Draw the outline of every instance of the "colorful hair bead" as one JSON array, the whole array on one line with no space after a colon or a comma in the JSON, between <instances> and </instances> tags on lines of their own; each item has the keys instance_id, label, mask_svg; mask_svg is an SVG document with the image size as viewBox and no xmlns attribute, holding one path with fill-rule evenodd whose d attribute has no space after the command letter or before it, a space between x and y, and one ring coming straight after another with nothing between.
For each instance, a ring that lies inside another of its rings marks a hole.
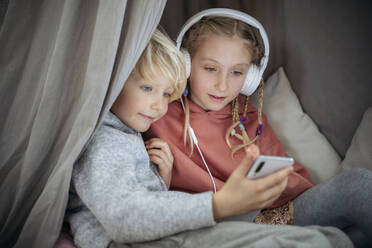
<instances>
[{"instance_id":1,"label":"colorful hair bead","mask_svg":"<svg viewBox=\"0 0 372 248\"><path fill-rule=\"evenodd\" d=\"M261 135L262 133L263 128L263 124L259 124L258 131L257 129L256 135Z\"/></svg>"},{"instance_id":2,"label":"colorful hair bead","mask_svg":"<svg viewBox=\"0 0 372 248\"><path fill-rule=\"evenodd\" d=\"M185 96L185 98L188 94L188 89L186 88L183 93L183 96Z\"/></svg>"},{"instance_id":3,"label":"colorful hair bead","mask_svg":"<svg viewBox=\"0 0 372 248\"><path fill-rule=\"evenodd\" d=\"M241 123L239 123L239 127L241 131L245 130L244 125Z\"/></svg>"}]
</instances>

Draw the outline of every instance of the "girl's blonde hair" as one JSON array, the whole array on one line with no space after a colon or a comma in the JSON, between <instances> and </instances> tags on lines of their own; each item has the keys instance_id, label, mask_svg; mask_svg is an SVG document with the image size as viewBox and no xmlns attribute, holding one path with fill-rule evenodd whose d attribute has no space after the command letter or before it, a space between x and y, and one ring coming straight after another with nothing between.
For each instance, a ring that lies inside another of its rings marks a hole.
<instances>
[{"instance_id":1,"label":"girl's blonde hair","mask_svg":"<svg viewBox=\"0 0 372 248\"><path fill-rule=\"evenodd\" d=\"M187 79L186 76L185 64L182 55L171 40L167 36L157 29L156 29L152 37L138 61L132 73L136 73L143 78L147 80L151 80L154 75L162 75L170 80L173 84L174 91L172 93L170 97L170 102L176 99L180 98L186 86Z\"/></svg>"},{"instance_id":2,"label":"girl's blonde hair","mask_svg":"<svg viewBox=\"0 0 372 248\"><path fill-rule=\"evenodd\" d=\"M257 37L260 37L257 29L241 21L227 17L213 16L209 16L203 18L192 26L186 33L183 38L182 44L182 48L186 49L190 54L191 58L193 57L198 48L201 37L208 34L216 34L227 37L232 37L236 36L244 40L247 48L251 52L253 64L260 65L260 61L264 53L264 49L261 42L258 41ZM238 113L239 109L239 104L237 98L232 101L232 118L233 124L228 129L226 133L226 142L232 151L233 154L240 149L256 141L262 130L263 81L261 81L259 88L260 93L259 94L258 115L259 127L255 138L251 140L241 127L242 135L237 134L233 129L238 126L240 122ZM189 128L190 124L189 115L189 106L187 97L184 97L185 107L184 143L186 145L188 139L190 146L190 157L193 151L193 140ZM233 135L242 141L242 144L236 147L232 147L229 140L231 135ZM246 116L248 104L249 104L249 97L247 96L245 100L245 104L243 113L243 117Z\"/></svg>"}]
</instances>

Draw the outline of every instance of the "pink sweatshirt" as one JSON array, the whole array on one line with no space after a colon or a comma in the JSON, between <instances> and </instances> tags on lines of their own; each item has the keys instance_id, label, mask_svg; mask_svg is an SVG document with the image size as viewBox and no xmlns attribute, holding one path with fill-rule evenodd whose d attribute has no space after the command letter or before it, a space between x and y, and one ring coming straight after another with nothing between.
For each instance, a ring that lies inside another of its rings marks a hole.
<instances>
[{"instance_id":1,"label":"pink sweatshirt","mask_svg":"<svg viewBox=\"0 0 372 248\"><path fill-rule=\"evenodd\" d=\"M213 190L213 184L195 146L191 157L189 157L190 150L189 143L185 148L184 143L184 113L180 101L175 101L169 105L168 111L166 115L152 125L150 130L144 134L145 140L156 137L160 138L167 142L174 156L174 166L172 174L171 189L176 190L193 193L202 192ZM197 138L199 146L214 178L216 184L217 190L221 188L231 173L239 164L245 153L244 149L239 150L232 158L232 153L225 140L226 131L232 123L231 110L231 103L219 111L211 111L207 112L190 100L189 99L190 115L190 124L193 128ZM288 202L307 189L311 188L313 185L312 181L307 171L303 166L296 162L294 165L294 170L291 174L286 188L280 197L270 208L274 208L282 205ZM263 132L256 142L260 150L260 154L267 155L286 156L283 148L267 121L266 116L263 116ZM250 138L254 138L258 126L257 109L253 106L249 104L247 116L247 120L243 123ZM236 137L232 137L230 141L233 147L242 143ZM239 97L240 114L242 115L245 97Z\"/></svg>"}]
</instances>

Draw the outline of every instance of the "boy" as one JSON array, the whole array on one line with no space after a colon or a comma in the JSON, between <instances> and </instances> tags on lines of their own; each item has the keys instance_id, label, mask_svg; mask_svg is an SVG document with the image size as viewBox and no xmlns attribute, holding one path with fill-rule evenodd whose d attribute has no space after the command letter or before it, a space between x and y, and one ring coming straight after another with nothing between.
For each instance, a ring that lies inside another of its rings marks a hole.
<instances>
[{"instance_id":1,"label":"boy","mask_svg":"<svg viewBox=\"0 0 372 248\"><path fill-rule=\"evenodd\" d=\"M74 166L68 216L75 243L80 247L107 247L111 240L123 243L157 239L173 233L189 229L193 229L214 224L211 208L210 192L195 197L187 194L174 192L165 192L169 186L171 169L173 157L165 144L159 140L153 143L154 148L148 150L153 161L158 161L159 174L155 165L151 163L140 133L146 131L152 123L162 117L166 112L170 101L180 97L186 85L185 67L181 55L171 41L160 32L156 30L152 38L125 84L121 92L100 127L94 135L87 148ZM181 214L185 217L181 222L174 217ZM185 214L185 205L193 205ZM168 223L168 227L158 229L163 223Z\"/></svg>"},{"instance_id":2,"label":"boy","mask_svg":"<svg viewBox=\"0 0 372 248\"><path fill-rule=\"evenodd\" d=\"M72 175L71 192L67 218L70 224L75 244L79 247L125 247L127 242L135 246L164 247L184 246L189 247L221 247L233 244L247 247L253 241L263 241L261 245L275 247L282 245L300 246L315 242L320 247L330 246L329 240L318 231L302 228L287 227L279 230L272 227L241 222L228 222L216 224L217 212L222 208L229 210L231 216L245 211L239 206L244 206L246 198L240 197L245 190L244 186L249 165L257 154L253 151L256 147L251 147L251 155L245 159L220 192L206 192L193 195L181 192L167 191L170 181L173 158L167 144L159 139L153 140L145 145L140 133L146 131L152 123L162 117L166 112L170 101L180 97L186 83L184 63L178 51L169 39L156 30L152 38L125 84L123 89L82 155L75 164ZM339 232L323 228L327 236L334 239L341 238ZM295 231L303 234L299 243L294 240L290 233ZM288 176L289 171L283 171L281 178L273 178L270 182L275 183ZM214 227L195 230L209 225ZM226 197L214 197L218 195ZM283 240L277 243L277 239ZM152 241L145 243L137 242Z\"/></svg>"}]
</instances>

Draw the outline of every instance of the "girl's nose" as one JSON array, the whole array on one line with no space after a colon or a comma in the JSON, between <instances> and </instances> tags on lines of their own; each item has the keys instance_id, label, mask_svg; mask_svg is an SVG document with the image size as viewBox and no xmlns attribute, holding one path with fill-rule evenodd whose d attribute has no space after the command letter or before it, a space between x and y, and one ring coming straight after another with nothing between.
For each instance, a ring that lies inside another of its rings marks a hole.
<instances>
[{"instance_id":1,"label":"girl's nose","mask_svg":"<svg viewBox=\"0 0 372 248\"><path fill-rule=\"evenodd\" d=\"M218 77L217 81L215 86L217 90L221 91L225 91L227 88L227 84L228 80L226 75L223 73L221 73Z\"/></svg>"}]
</instances>

